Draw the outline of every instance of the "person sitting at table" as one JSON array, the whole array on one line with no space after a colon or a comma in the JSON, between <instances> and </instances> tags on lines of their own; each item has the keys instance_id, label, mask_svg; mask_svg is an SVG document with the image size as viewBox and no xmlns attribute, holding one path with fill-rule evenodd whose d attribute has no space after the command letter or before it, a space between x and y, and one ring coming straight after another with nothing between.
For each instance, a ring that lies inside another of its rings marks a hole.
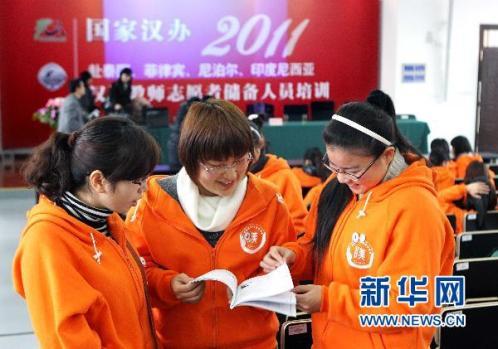
<instances>
[{"instance_id":1,"label":"person sitting at table","mask_svg":"<svg viewBox=\"0 0 498 349\"><path fill-rule=\"evenodd\" d=\"M131 99L132 85L132 70L129 68L125 68L120 71L118 80L112 84L110 92L109 99L111 106L111 110L115 112L121 113L125 113L131 115L132 111L132 103Z\"/></svg>"},{"instance_id":2,"label":"person sitting at table","mask_svg":"<svg viewBox=\"0 0 498 349\"><path fill-rule=\"evenodd\" d=\"M258 177L267 180L275 185L282 196L289 210L295 230L298 234L304 231L304 222L307 212L303 199L301 188L299 181L292 171L286 160L275 155L266 153L266 142L260 124L257 119L250 120L252 137L255 151L254 161L249 170Z\"/></svg>"},{"instance_id":3,"label":"person sitting at table","mask_svg":"<svg viewBox=\"0 0 498 349\"><path fill-rule=\"evenodd\" d=\"M464 183L451 186L443 190L438 193L438 199L441 207L445 213L456 215L456 229L455 233L459 233L463 231L463 225L465 214L470 211L477 211L477 223L480 230L483 226L484 222L484 215L487 210L494 210L497 204L496 189L494 183L489 176L489 172L486 165L480 161L473 161L467 166L464 179Z\"/></svg>"}]
</instances>

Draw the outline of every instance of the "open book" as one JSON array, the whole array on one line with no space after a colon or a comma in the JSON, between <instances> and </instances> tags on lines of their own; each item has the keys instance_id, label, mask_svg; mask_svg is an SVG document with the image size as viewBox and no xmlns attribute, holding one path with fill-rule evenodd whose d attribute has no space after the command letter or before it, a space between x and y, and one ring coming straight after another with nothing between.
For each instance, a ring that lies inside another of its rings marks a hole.
<instances>
[{"instance_id":1,"label":"open book","mask_svg":"<svg viewBox=\"0 0 498 349\"><path fill-rule=\"evenodd\" d=\"M193 280L195 282L212 280L221 282L228 286L233 295L230 305L230 309L240 306L252 306L284 314L290 316L296 316L296 299L295 294L291 291L294 287L288 266L284 264L268 274L254 277L246 280L237 286L238 282L236 277L232 272L222 269L216 269L204 274Z\"/></svg>"}]
</instances>

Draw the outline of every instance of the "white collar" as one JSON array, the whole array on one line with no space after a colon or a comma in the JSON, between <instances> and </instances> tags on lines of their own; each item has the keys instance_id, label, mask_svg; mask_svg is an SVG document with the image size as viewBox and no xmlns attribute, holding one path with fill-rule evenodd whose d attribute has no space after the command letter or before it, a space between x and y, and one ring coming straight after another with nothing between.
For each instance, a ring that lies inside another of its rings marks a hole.
<instances>
[{"instance_id":1,"label":"white collar","mask_svg":"<svg viewBox=\"0 0 498 349\"><path fill-rule=\"evenodd\" d=\"M196 227L201 231L214 232L224 231L232 221L237 213L244 199L247 188L247 175L238 185L234 192L231 196L218 196L212 197L200 195L198 187L191 179L183 167L177 175L177 190L180 203L185 213Z\"/></svg>"}]
</instances>

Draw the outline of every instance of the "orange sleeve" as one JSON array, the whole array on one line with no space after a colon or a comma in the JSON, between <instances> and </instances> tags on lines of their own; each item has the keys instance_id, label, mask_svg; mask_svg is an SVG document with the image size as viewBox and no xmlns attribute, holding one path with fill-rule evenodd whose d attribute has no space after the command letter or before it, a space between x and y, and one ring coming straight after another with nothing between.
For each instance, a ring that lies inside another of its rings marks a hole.
<instances>
[{"instance_id":1,"label":"orange sleeve","mask_svg":"<svg viewBox=\"0 0 498 349\"><path fill-rule=\"evenodd\" d=\"M438 193L438 199L440 203L445 204L451 204L455 201L465 199L466 195L466 188L465 184L458 184L442 190Z\"/></svg>"},{"instance_id":2,"label":"orange sleeve","mask_svg":"<svg viewBox=\"0 0 498 349\"><path fill-rule=\"evenodd\" d=\"M144 229L144 212L147 208L144 200L140 200L136 207L133 207L128 213L126 221L126 225L128 230L128 239L134 246L140 256L145 262L144 267L152 306L160 308L168 308L181 302L176 297L171 287L171 281L175 276L179 274L177 271L169 270L162 268L155 263L150 251L145 236Z\"/></svg>"},{"instance_id":3,"label":"orange sleeve","mask_svg":"<svg viewBox=\"0 0 498 349\"><path fill-rule=\"evenodd\" d=\"M422 314L437 313L438 309L434 307L433 280L436 275L451 275L454 256L454 245L453 232L449 223L442 215L441 211L437 209L435 200L428 200L421 195L410 195L409 199L403 201L403 207L399 209L399 201L392 200L388 205L386 222L393 222L391 241L390 245L375 276L390 276L389 307L360 307L361 299L360 290L340 282L333 281L327 286L323 286L321 312L327 313L329 321L337 321L360 330L364 330L372 332L397 332L400 328L378 327L362 328L359 324L359 314ZM423 276L428 276L428 284L424 289L428 290L428 303L419 303L412 307L405 303L398 304L397 299L399 295L397 283L401 276L414 276L419 279Z\"/></svg>"},{"instance_id":4,"label":"orange sleeve","mask_svg":"<svg viewBox=\"0 0 498 349\"><path fill-rule=\"evenodd\" d=\"M292 242L296 241L296 232L293 225L288 208L284 202L281 202L283 198L278 198L278 195L276 199L278 203L277 214L274 219L275 225L273 228L273 239L271 242L270 246L280 245L284 244L288 242Z\"/></svg>"},{"instance_id":5,"label":"orange sleeve","mask_svg":"<svg viewBox=\"0 0 498 349\"><path fill-rule=\"evenodd\" d=\"M102 348L100 329L95 324L106 324L105 337L113 342L119 343L108 305L104 297L88 283L78 269L78 262L73 254L69 253L67 244L50 231L58 229L50 224L38 223L26 232L16 253L13 264L13 276L15 289L26 301L34 331L42 348Z\"/></svg>"},{"instance_id":6,"label":"orange sleeve","mask_svg":"<svg viewBox=\"0 0 498 349\"><path fill-rule=\"evenodd\" d=\"M283 246L292 250L296 255L295 263L291 267L291 272L294 277L300 280L309 280L313 279L313 241L315 233L318 210L318 201L320 193L318 193L305 220L305 234L299 238L296 242L285 243Z\"/></svg>"},{"instance_id":7,"label":"orange sleeve","mask_svg":"<svg viewBox=\"0 0 498 349\"><path fill-rule=\"evenodd\" d=\"M309 190L304 199L304 203L306 207L306 208L310 208L312 204L315 200L316 198L319 194L323 186L324 185L320 184L316 186L315 186Z\"/></svg>"},{"instance_id":8,"label":"orange sleeve","mask_svg":"<svg viewBox=\"0 0 498 349\"><path fill-rule=\"evenodd\" d=\"M277 175L280 177L277 179L279 183L278 187L285 201L290 213L292 221L297 232L299 233L304 231L304 221L307 214L307 210L304 204L301 186L298 179L294 175L291 170L287 170Z\"/></svg>"}]
</instances>

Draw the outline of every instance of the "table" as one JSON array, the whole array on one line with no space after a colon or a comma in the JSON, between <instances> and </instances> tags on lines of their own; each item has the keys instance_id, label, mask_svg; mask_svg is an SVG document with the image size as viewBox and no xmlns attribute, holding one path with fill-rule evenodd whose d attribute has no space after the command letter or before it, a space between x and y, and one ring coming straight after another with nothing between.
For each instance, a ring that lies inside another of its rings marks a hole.
<instances>
[{"instance_id":1,"label":"table","mask_svg":"<svg viewBox=\"0 0 498 349\"><path fill-rule=\"evenodd\" d=\"M295 122L287 122L280 126L264 126L263 132L270 146L270 152L293 162L301 160L306 150L311 147L317 147L323 151L324 145L322 138L322 133L328 121L297 121ZM428 149L427 136L431 132L426 122L414 120L396 120L401 133L423 154L428 154ZM162 150L161 164L168 163L167 154L167 143L170 131L169 127L160 127L154 128L146 127L147 131L157 140Z\"/></svg>"}]
</instances>

